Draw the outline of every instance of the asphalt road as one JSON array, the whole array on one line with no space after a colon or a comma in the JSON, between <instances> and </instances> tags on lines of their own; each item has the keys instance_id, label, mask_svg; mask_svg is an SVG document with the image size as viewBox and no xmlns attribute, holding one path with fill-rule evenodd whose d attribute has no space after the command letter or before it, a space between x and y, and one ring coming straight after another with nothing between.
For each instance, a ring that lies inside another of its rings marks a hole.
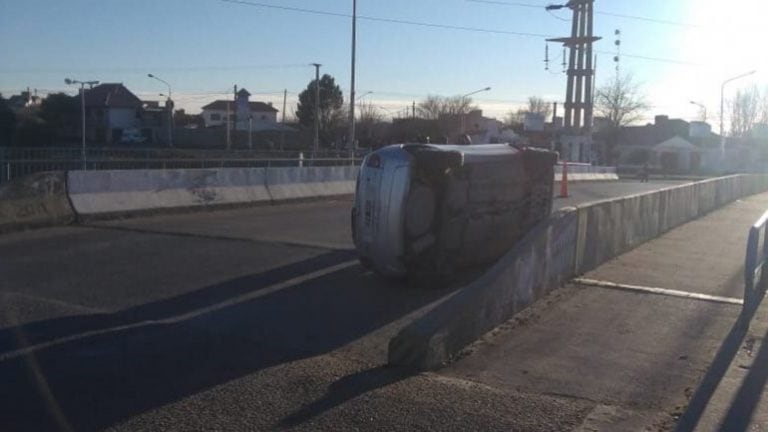
<instances>
[{"instance_id":1,"label":"asphalt road","mask_svg":"<svg viewBox=\"0 0 768 432\"><path fill-rule=\"evenodd\" d=\"M374 276L357 265L348 232L349 201L330 201L124 220L38 230L0 236L0 400L0 424L3 430L184 430L197 429L252 430L279 429L318 430L380 429L481 430L562 430L578 424L593 407L591 402L543 394L522 395L455 377L430 374L415 375L385 367L387 341L406 324L445 298L464 281L458 280L443 290L419 290ZM666 187L671 183L612 182L571 184L572 198L556 200L557 207Z\"/></svg>"}]
</instances>

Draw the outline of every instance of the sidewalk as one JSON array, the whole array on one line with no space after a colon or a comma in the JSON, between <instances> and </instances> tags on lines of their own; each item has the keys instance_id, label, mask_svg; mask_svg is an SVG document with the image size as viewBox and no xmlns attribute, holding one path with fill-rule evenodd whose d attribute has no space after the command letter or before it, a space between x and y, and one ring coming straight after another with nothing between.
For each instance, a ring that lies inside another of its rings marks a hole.
<instances>
[{"instance_id":1,"label":"sidewalk","mask_svg":"<svg viewBox=\"0 0 768 432\"><path fill-rule=\"evenodd\" d=\"M762 400L768 375L768 344L762 344L768 330L768 305L761 305L748 329L735 325L742 307L736 303L743 295L743 265L748 229L768 207L768 194L761 194L743 200L684 225L617 258L584 275L583 279L629 286L622 289L601 287L594 284L573 284L554 293L471 347L469 355L441 373L506 390L571 398L576 403L591 402L592 408L577 430L591 431L640 430L729 430L767 430L768 420L768 399ZM699 298L682 298L671 290L697 294ZM642 287L662 290L652 293L643 291Z\"/></svg>"}]
</instances>

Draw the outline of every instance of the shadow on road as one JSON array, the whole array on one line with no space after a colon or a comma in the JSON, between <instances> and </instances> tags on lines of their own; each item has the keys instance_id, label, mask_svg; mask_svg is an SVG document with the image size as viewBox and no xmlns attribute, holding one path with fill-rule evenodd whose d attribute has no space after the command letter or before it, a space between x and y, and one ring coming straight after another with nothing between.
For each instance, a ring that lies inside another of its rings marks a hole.
<instances>
[{"instance_id":1,"label":"shadow on road","mask_svg":"<svg viewBox=\"0 0 768 432\"><path fill-rule=\"evenodd\" d=\"M19 347L18 334L29 343L39 343L98 329L106 329L138 321L150 321L148 325L122 329L70 340L0 361L0 422L5 430L91 430L104 428L138 414L268 367L329 352L360 338L448 294L449 290L415 290L374 276L359 266L354 266L206 313L171 322L155 323L151 321L180 314L250 292L261 290L277 282L348 260L352 256L347 252L333 252L323 256L263 273L239 278L184 295L111 314L55 319L4 330L0 334L2 353ZM398 375L374 370L342 381L331 388L329 395L296 415L296 419L308 418L368 388L398 379Z\"/></svg>"},{"instance_id":2,"label":"shadow on road","mask_svg":"<svg viewBox=\"0 0 768 432\"><path fill-rule=\"evenodd\" d=\"M382 366L366 370L344 377L333 383L323 397L285 418L280 422L279 427L295 427L344 403L370 391L387 386L407 378L413 375L413 371L403 368Z\"/></svg>"},{"instance_id":3,"label":"shadow on road","mask_svg":"<svg viewBox=\"0 0 768 432\"><path fill-rule=\"evenodd\" d=\"M751 368L744 379L721 425L720 430L738 432L747 430L749 426L755 410L763 394L768 378L768 343L766 343L768 337L768 333L762 338L763 342L758 353L753 360Z\"/></svg>"},{"instance_id":4,"label":"shadow on road","mask_svg":"<svg viewBox=\"0 0 768 432\"><path fill-rule=\"evenodd\" d=\"M734 324L720 347L713 361L691 399L686 410L680 418L675 431L680 432L688 432L696 430L698 424L711 399L739 350L749 330L749 324L758 307L754 306L743 310L739 318ZM762 346L761 352L764 356L768 356L768 352L763 353L768 347ZM728 427L720 430L736 431L745 429L736 429ZM751 406L749 413L750 418L754 406ZM765 378L762 378L761 389L765 382ZM762 298L754 302L759 305ZM768 374L768 370L762 372ZM740 415L744 414L743 409ZM747 425L750 419L747 418ZM758 358L754 362L757 364ZM738 397L734 404L738 402Z\"/></svg>"}]
</instances>

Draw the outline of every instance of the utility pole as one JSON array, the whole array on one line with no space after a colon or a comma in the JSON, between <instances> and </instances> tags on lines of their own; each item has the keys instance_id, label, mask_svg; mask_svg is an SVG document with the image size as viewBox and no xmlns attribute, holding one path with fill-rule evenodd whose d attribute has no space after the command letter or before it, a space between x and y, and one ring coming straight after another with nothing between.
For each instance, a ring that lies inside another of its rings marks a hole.
<instances>
[{"instance_id":1,"label":"utility pole","mask_svg":"<svg viewBox=\"0 0 768 432\"><path fill-rule=\"evenodd\" d=\"M557 102L553 102L553 114L552 121L553 127L556 126L556 121L558 109L558 104Z\"/></svg>"},{"instance_id":2,"label":"utility pole","mask_svg":"<svg viewBox=\"0 0 768 432\"><path fill-rule=\"evenodd\" d=\"M284 90L284 95L282 113L282 117L281 140L281 151L283 151L285 146L285 122L287 98L287 89Z\"/></svg>"},{"instance_id":3,"label":"utility pole","mask_svg":"<svg viewBox=\"0 0 768 432\"><path fill-rule=\"evenodd\" d=\"M226 102L227 106L227 112L225 120L226 124L226 149L229 150L231 149L231 137L230 116L230 102L228 101Z\"/></svg>"},{"instance_id":4,"label":"utility pole","mask_svg":"<svg viewBox=\"0 0 768 432\"><path fill-rule=\"evenodd\" d=\"M319 70L322 65L318 63L310 64L315 67L316 73L315 86L316 84L315 93L315 101L314 124L314 133L313 150L316 154L319 150L319 141L320 119L320 77Z\"/></svg>"},{"instance_id":5,"label":"utility pole","mask_svg":"<svg viewBox=\"0 0 768 432\"><path fill-rule=\"evenodd\" d=\"M416 103L417 102L413 101L412 106L412 119L415 119L416 117Z\"/></svg>"},{"instance_id":6,"label":"utility pole","mask_svg":"<svg viewBox=\"0 0 768 432\"><path fill-rule=\"evenodd\" d=\"M349 148L353 155L356 148L355 131L355 89L356 67L356 23L357 13L356 15L357 7L356 9L357 0L353 0L352 27L352 37L351 60L351 88L350 93L349 134Z\"/></svg>"},{"instance_id":7,"label":"utility pole","mask_svg":"<svg viewBox=\"0 0 768 432\"><path fill-rule=\"evenodd\" d=\"M233 105L234 107L232 111L232 128L234 132L232 140L232 145L236 147L238 125L237 122L237 113L239 108L237 98L237 85L233 85Z\"/></svg>"},{"instance_id":8,"label":"utility pole","mask_svg":"<svg viewBox=\"0 0 768 432\"><path fill-rule=\"evenodd\" d=\"M559 42L569 49L566 98L565 105L564 128L579 131L584 128L587 133L591 131L593 116L593 79L594 73L592 51L593 43L602 38L593 36L593 10L594 0L571 0L563 5L551 5L546 7L547 11L566 8L572 9L573 13L570 37L547 39L551 42Z\"/></svg>"}]
</instances>

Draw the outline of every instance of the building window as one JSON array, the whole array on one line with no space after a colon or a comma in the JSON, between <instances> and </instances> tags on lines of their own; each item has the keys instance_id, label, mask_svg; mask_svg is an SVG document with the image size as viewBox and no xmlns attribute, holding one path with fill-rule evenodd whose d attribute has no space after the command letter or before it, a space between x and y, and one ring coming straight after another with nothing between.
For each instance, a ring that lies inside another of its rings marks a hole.
<instances>
[{"instance_id":1,"label":"building window","mask_svg":"<svg viewBox=\"0 0 768 432\"><path fill-rule=\"evenodd\" d=\"M219 114L211 114L210 117L211 121L220 121L221 119L221 115Z\"/></svg>"}]
</instances>

